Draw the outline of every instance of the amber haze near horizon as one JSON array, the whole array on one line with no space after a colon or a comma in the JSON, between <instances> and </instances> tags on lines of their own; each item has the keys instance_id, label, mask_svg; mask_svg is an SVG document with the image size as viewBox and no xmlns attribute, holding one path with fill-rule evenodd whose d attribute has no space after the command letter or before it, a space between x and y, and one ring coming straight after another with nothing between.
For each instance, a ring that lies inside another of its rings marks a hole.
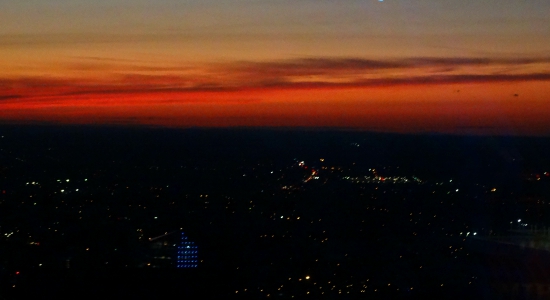
<instances>
[{"instance_id":1,"label":"amber haze near horizon","mask_svg":"<svg viewBox=\"0 0 550 300\"><path fill-rule=\"evenodd\" d=\"M460 0L439 1L429 0L343 0L339 1L317 0L201 0L109 0L88 1L78 0L6 0L0 12L0 123L106 124L187 127L267 126L272 127L330 127L393 132L430 132L484 134L550 135L550 1L542 0Z\"/></svg>"}]
</instances>

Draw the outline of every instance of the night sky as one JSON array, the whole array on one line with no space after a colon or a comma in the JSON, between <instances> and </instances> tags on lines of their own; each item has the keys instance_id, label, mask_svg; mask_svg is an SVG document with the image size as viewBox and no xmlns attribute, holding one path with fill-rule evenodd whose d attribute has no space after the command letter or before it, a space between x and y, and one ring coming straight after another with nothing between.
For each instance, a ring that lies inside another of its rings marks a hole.
<instances>
[{"instance_id":1,"label":"night sky","mask_svg":"<svg viewBox=\"0 0 550 300\"><path fill-rule=\"evenodd\" d=\"M94 1L72 0L4 0L0 12L0 121L11 123L155 125L177 127L271 126L280 127L336 127L378 131L532 135L550 135L550 1L544 0L447 0L336 0L215 0L100 0Z\"/></svg>"}]
</instances>

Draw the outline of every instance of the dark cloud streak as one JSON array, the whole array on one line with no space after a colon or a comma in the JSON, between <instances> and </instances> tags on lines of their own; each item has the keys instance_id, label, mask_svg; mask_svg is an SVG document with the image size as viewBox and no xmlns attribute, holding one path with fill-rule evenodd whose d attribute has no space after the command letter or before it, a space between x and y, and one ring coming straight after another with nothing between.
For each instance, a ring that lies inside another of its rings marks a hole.
<instances>
[{"instance_id":1,"label":"dark cloud streak","mask_svg":"<svg viewBox=\"0 0 550 300\"><path fill-rule=\"evenodd\" d=\"M46 96L62 96L101 95L116 95L150 93L181 93L204 92L236 92L251 89L306 89L329 88L352 88L393 86L404 85L428 85L466 83L516 82L527 81L550 81L550 73L534 73L532 74L510 75L473 75L425 76L398 78L383 78L334 83L334 82L317 81L309 82L294 82L278 80L270 81L263 81L247 85L243 85L238 87L210 86L202 86L159 88L154 85L124 86L119 86L99 85L92 88L81 88L74 86L72 90L67 91L65 90L55 94L50 93ZM0 100L8 100L22 98L27 98L27 96L17 95L0 95ZM40 85L36 82L31 85Z\"/></svg>"},{"instance_id":2,"label":"dark cloud streak","mask_svg":"<svg viewBox=\"0 0 550 300\"><path fill-rule=\"evenodd\" d=\"M510 75L471 75L467 74L463 75L431 76L424 76L401 78L385 78L362 80L348 82L338 83L318 81L312 82L286 82L278 80L271 82L264 82L258 87L273 88L310 88L365 87L387 86L406 85L419 85L442 84L469 83L513 82L528 81L550 81L550 73L534 73L532 74Z\"/></svg>"},{"instance_id":3,"label":"dark cloud streak","mask_svg":"<svg viewBox=\"0 0 550 300\"><path fill-rule=\"evenodd\" d=\"M455 58L443 57L439 58L429 57L418 57L414 58L410 58L390 60L376 60L356 58L307 58L273 62L241 62L227 68L228 72L255 74L265 74L271 76L289 76L328 75L336 73L357 73L381 70L422 68L431 67L447 68L451 69L456 67L465 66L520 66L530 64L545 64L550 63L550 57L536 58Z\"/></svg>"},{"instance_id":4,"label":"dark cloud streak","mask_svg":"<svg viewBox=\"0 0 550 300\"><path fill-rule=\"evenodd\" d=\"M0 101L16 99L22 98L22 96L20 95L0 95Z\"/></svg>"},{"instance_id":5,"label":"dark cloud streak","mask_svg":"<svg viewBox=\"0 0 550 300\"><path fill-rule=\"evenodd\" d=\"M538 64L538 69L547 70L550 58L443 58L420 57L395 60L376 60L356 58L309 58L270 62L238 62L226 64L213 64L205 67L205 73L197 76L190 74L170 74L162 75L162 66L157 75L147 75L136 73L128 73L120 75L111 81L101 80L69 79L52 79L45 77L10 79L0 79L0 100L7 100L40 96L117 95L123 94L207 92L235 92L250 89L290 89L335 88L435 84L537 81L550 81L550 71L532 72L527 68L521 73L522 66L530 64ZM488 71L484 66L496 66L514 69L514 74L497 72L491 67ZM449 71L461 66L469 66L460 72L451 75ZM377 71L374 78L365 78L369 71ZM441 70L433 72L432 67ZM407 76L408 69L412 75ZM397 73L391 71L398 68Z\"/></svg>"}]
</instances>

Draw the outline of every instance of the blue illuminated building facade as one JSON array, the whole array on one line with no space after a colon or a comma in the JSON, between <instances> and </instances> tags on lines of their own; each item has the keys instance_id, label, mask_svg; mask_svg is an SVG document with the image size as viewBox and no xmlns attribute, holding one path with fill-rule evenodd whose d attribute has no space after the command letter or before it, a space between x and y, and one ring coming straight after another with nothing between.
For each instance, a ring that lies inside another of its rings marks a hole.
<instances>
[{"instance_id":1,"label":"blue illuminated building facade","mask_svg":"<svg viewBox=\"0 0 550 300\"><path fill-rule=\"evenodd\" d=\"M198 252L197 247L194 242L188 241L188 239L183 232L181 232L180 243L179 241L177 252L177 268L194 268L198 267L198 255L197 257Z\"/></svg>"}]
</instances>

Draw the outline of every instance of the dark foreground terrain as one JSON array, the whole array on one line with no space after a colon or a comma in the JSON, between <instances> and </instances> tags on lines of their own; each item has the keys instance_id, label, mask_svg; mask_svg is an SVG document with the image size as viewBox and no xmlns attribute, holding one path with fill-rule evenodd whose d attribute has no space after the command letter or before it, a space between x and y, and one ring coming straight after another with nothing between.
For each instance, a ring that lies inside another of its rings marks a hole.
<instances>
[{"instance_id":1,"label":"dark foreground terrain","mask_svg":"<svg viewBox=\"0 0 550 300\"><path fill-rule=\"evenodd\" d=\"M548 205L550 200L550 138L406 135L318 130L226 129L185 130L88 127L2 126L0 132L0 296L6 299L73 297L147 299L176 295L192 297L309 299L362 299L366 297L422 299L434 294L447 298L545 298L550 296L548 256L550 249ZM196 262L180 251L184 235L198 247Z\"/></svg>"}]
</instances>

